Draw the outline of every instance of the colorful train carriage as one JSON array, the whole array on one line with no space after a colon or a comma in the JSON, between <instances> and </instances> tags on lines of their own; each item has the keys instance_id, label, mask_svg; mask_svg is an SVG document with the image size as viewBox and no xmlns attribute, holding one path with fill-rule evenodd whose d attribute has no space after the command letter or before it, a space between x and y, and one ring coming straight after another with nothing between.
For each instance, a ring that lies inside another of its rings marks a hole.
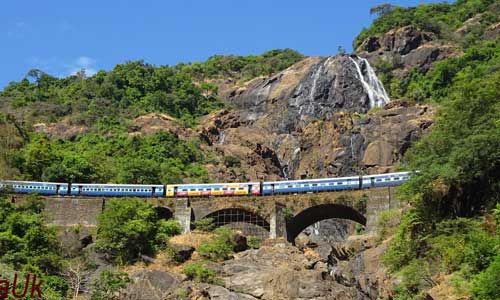
<instances>
[{"instance_id":1,"label":"colorful train carriage","mask_svg":"<svg viewBox=\"0 0 500 300\"><path fill-rule=\"evenodd\" d=\"M115 184L91 184L73 183L71 186L71 190L70 194L76 196L98 196L121 197L127 196L132 197L160 197L164 196L164 185L137 185Z\"/></svg>"},{"instance_id":2,"label":"colorful train carriage","mask_svg":"<svg viewBox=\"0 0 500 300\"><path fill-rule=\"evenodd\" d=\"M251 182L249 183L226 183L204 184L190 184L168 185L166 187L166 197L198 197L221 196L248 195L260 195L260 183L256 182Z\"/></svg>"},{"instance_id":3,"label":"colorful train carriage","mask_svg":"<svg viewBox=\"0 0 500 300\"><path fill-rule=\"evenodd\" d=\"M66 195L68 192L68 184L66 183L41 182L26 181L4 181L0 183L0 188L8 188L13 190L13 192L18 193L24 194L31 193L36 193L44 195Z\"/></svg>"}]
</instances>

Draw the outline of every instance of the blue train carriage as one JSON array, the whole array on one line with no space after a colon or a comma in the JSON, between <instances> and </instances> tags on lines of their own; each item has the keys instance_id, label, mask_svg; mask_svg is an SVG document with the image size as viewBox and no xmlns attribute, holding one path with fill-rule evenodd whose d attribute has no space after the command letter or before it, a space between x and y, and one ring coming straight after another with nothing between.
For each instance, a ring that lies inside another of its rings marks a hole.
<instances>
[{"instance_id":1,"label":"blue train carriage","mask_svg":"<svg viewBox=\"0 0 500 300\"><path fill-rule=\"evenodd\" d=\"M318 192L351 189L357 189L360 185L359 176L353 176L351 177L329 178L283 181L264 182L263 187L263 195L297 193Z\"/></svg>"},{"instance_id":2,"label":"blue train carriage","mask_svg":"<svg viewBox=\"0 0 500 300\"><path fill-rule=\"evenodd\" d=\"M375 187L379 187L399 185L405 182L410 179L411 173L409 172L398 172L394 173L380 174L374 175L370 175L362 176L362 187L364 188Z\"/></svg>"},{"instance_id":3,"label":"blue train carriage","mask_svg":"<svg viewBox=\"0 0 500 300\"><path fill-rule=\"evenodd\" d=\"M27 181L3 181L0 187L5 187L10 188L16 193L21 193L25 194L30 193L35 193L43 195L68 195L68 183L41 182Z\"/></svg>"},{"instance_id":4,"label":"blue train carriage","mask_svg":"<svg viewBox=\"0 0 500 300\"><path fill-rule=\"evenodd\" d=\"M128 184L92 184L72 183L71 186L71 195L76 196L96 196L119 197L164 197L164 185L150 185Z\"/></svg>"}]
</instances>

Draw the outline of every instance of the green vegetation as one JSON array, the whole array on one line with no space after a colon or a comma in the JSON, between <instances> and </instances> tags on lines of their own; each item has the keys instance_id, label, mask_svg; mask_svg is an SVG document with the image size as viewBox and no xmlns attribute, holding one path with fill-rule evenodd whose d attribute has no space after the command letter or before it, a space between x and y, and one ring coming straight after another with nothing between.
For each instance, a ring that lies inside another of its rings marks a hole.
<instances>
[{"instance_id":1,"label":"green vegetation","mask_svg":"<svg viewBox=\"0 0 500 300\"><path fill-rule=\"evenodd\" d=\"M263 75L269 75L284 69L304 57L291 49L269 51L261 55L251 56L213 56L205 62L167 66L154 66L137 60L118 65L111 71L101 71L88 78L83 70L76 75L60 79L38 70L31 70L20 82L11 82L0 94L0 101L7 114L0 113L0 173L10 179L86 182L143 183L158 183L207 182L208 178L197 140L186 141L171 133L163 132L150 136L130 136L129 132L134 129L132 119L148 113L164 113L172 116L172 123L179 127L196 125L199 118L224 106L218 97L217 87L212 82L217 79L230 77L240 80L246 80ZM33 131L32 124L41 123L61 122L81 133L70 139L50 139L46 136ZM240 163L229 157L225 163L236 166ZM21 111L23 116L17 119L12 116Z\"/></svg>"},{"instance_id":2,"label":"green vegetation","mask_svg":"<svg viewBox=\"0 0 500 300\"><path fill-rule=\"evenodd\" d=\"M253 236L248 236L247 239L247 243L249 248L253 249L257 249L261 247L262 242L262 238L261 237Z\"/></svg>"},{"instance_id":3,"label":"green vegetation","mask_svg":"<svg viewBox=\"0 0 500 300\"><path fill-rule=\"evenodd\" d=\"M218 280L216 272L210 268L203 262L192 262L185 266L182 271L188 278L188 279L192 280L196 282L201 282L214 284L218 282Z\"/></svg>"},{"instance_id":4,"label":"green vegetation","mask_svg":"<svg viewBox=\"0 0 500 300\"><path fill-rule=\"evenodd\" d=\"M29 197L26 204L22 206L16 207L0 194L0 268L2 271L2 276L11 280L17 271L21 277L26 273L38 274L48 283L43 286L43 292L46 292L53 299L63 299L68 288L60 274L63 268L62 264L63 260L57 239L55 230L44 225L44 221L41 211L43 204L34 196ZM55 284L58 282L62 284Z\"/></svg>"},{"instance_id":5,"label":"green vegetation","mask_svg":"<svg viewBox=\"0 0 500 300\"><path fill-rule=\"evenodd\" d=\"M419 299L425 295L425 291L435 284L432 279L437 274L451 274L450 285L455 287L456 296L473 295L473 299L495 299L500 280L495 273L495 261L500 251L498 219L493 223L490 218L497 211L492 209L500 199L500 91L500 40L487 41L482 38L485 29L491 25L500 22L500 2L492 0L460 0L453 3L429 4L407 9L383 4L371 12L379 15L372 25L361 33L353 44L357 47L368 36L380 37L389 31L411 24L421 30L434 33L437 39L455 44L463 54L444 59L434 64L430 70L411 69L403 78L393 75L392 71L401 67L398 56L377 65L381 79L392 97L407 99L413 102L431 102L438 106L439 111L432 131L410 148L404 159L404 167L410 170L419 170L419 174L398 190L401 199L407 199L413 207L403 215L384 259L391 271L400 274L403 280L397 289L396 299ZM381 234L384 238L392 233L388 229L393 218L388 215L381 218ZM455 32L468 18L476 17L478 23L459 34Z\"/></svg>"},{"instance_id":6,"label":"green vegetation","mask_svg":"<svg viewBox=\"0 0 500 300\"><path fill-rule=\"evenodd\" d=\"M116 296L116 292L125 287L127 283L131 281L127 273L121 272L116 272L108 270L100 272L99 279L94 282L94 291L90 299L93 300L109 300L120 299Z\"/></svg>"},{"instance_id":7,"label":"green vegetation","mask_svg":"<svg viewBox=\"0 0 500 300\"><path fill-rule=\"evenodd\" d=\"M280 71L303 59L305 57L296 51L288 49L282 50L272 50L256 56L215 55L209 58L206 62L200 63L194 63L186 65L181 65L182 70L196 78L235 78L244 81L260 76L268 76Z\"/></svg>"},{"instance_id":8,"label":"green vegetation","mask_svg":"<svg viewBox=\"0 0 500 300\"><path fill-rule=\"evenodd\" d=\"M422 4L416 7L405 8L388 4L381 5L373 8L371 12L380 15L369 28L365 28L355 39L353 43L355 49L367 38L373 36L380 36L391 30L409 25L413 25L421 29L435 34L442 39L453 39L453 31L464 25L464 21L480 13L484 14L480 18L485 21L481 23L481 27L472 32L470 37L466 38L470 40L479 39L479 32L481 32L488 26L498 21L498 12L500 8L498 1L492 0L459 0L452 3L446 3Z\"/></svg>"},{"instance_id":9,"label":"green vegetation","mask_svg":"<svg viewBox=\"0 0 500 300\"><path fill-rule=\"evenodd\" d=\"M97 247L103 251L109 254L115 263L122 264L130 263L136 260L139 255L153 255L157 249L165 246L167 237L180 233L180 226L173 221L158 220L156 213L150 205L138 199L118 199L106 202L106 208L99 217Z\"/></svg>"},{"instance_id":10,"label":"green vegetation","mask_svg":"<svg viewBox=\"0 0 500 300\"><path fill-rule=\"evenodd\" d=\"M208 241L202 243L197 250L202 256L210 260L217 261L221 261L230 258L234 251L234 247L235 245L232 239L233 232L229 229L224 227L220 227L215 230L216 236L212 239Z\"/></svg>"},{"instance_id":11,"label":"green vegetation","mask_svg":"<svg viewBox=\"0 0 500 300\"><path fill-rule=\"evenodd\" d=\"M195 229L198 230L202 231L209 232L213 231L215 228L214 219L212 218L203 218L192 223Z\"/></svg>"},{"instance_id":12,"label":"green vegetation","mask_svg":"<svg viewBox=\"0 0 500 300\"><path fill-rule=\"evenodd\" d=\"M399 210L393 209L389 209L391 210L384 211L379 214L377 222L378 238L379 241L382 241L389 236L394 233L395 227L399 224L400 214Z\"/></svg>"}]
</instances>

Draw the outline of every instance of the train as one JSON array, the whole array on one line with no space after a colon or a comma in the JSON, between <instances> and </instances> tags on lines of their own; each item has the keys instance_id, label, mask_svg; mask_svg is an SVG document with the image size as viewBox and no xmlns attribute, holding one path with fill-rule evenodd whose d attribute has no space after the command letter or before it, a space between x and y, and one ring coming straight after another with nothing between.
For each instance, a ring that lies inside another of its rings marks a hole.
<instances>
[{"instance_id":1,"label":"train","mask_svg":"<svg viewBox=\"0 0 500 300\"><path fill-rule=\"evenodd\" d=\"M16 193L24 194L35 193L42 195L105 197L162 197L179 198L227 196L242 196L246 195L267 196L278 194L290 194L324 192L331 191L347 190L400 185L408 180L415 173L409 172L396 172L383 174L330 178L258 182L236 183L181 184L154 185L134 184L100 184L78 183L39 182L29 181L0 181L0 189L7 188Z\"/></svg>"}]
</instances>

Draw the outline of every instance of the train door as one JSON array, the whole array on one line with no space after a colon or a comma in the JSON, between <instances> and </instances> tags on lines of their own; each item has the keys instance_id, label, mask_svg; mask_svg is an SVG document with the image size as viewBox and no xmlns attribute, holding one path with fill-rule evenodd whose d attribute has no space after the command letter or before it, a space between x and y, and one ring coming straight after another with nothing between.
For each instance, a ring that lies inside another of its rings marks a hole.
<instances>
[{"instance_id":1,"label":"train door","mask_svg":"<svg viewBox=\"0 0 500 300\"><path fill-rule=\"evenodd\" d=\"M60 186L58 183L56 186L56 195L58 195L59 194Z\"/></svg>"},{"instance_id":2,"label":"train door","mask_svg":"<svg viewBox=\"0 0 500 300\"><path fill-rule=\"evenodd\" d=\"M178 192L178 188L176 185L174 188L173 196L176 197Z\"/></svg>"},{"instance_id":3,"label":"train door","mask_svg":"<svg viewBox=\"0 0 500 300\"><path fill-rule=\"evenodd\" d=\"M81 186L82 185L78 186L78 195L81 195L83 191L83 187Z\"/></svg>"},{"instance_id":4,"label":"train door","mask_svg":"<svg viewBox=\"0 0 500 300\"><path fill-rule=\"evenodd\" d=\"M152 197L156 196L156 187L153 186L152 189L152 195L150 196L154 196Z\"/></svg>"},{"instance_id":5,"label":"train door","mask_svg":"<svg viewBox=\"0 0 500 300\"><path fill-rule=\"evenodd\" d=\"M370 178L370 183L371 187L375 187L375 178L373 177Z\"/></svg>"},{"instance_id":6,"label":"train door","mask_svg":"<svg viewBox=\"0 0 500 300\"><path fill-rule=\"evenodd\" d=\"M275 184L273 182L271 185L271 194L274 195L275 188Z\"/></svg>"},{"instance_id":7,"label":"train door","mask_svg":"<svg viewBox=\"0 0 500 300\"><path fill-rule=\"evenodd\" d=\"M248 195L252 195L252 192L253 184L249 184L248 183L247 188Z\"/></svg>"},{"instance_id":8,"label":"train door","mask_svg":"<svg viewBox=\"0 0 500 300\"><path fill-rule=\"evenodd\" d=\"M264 195L263 186L263 181L260 181L259 187L260 195Z\"/></svg>"}]
</instances>

